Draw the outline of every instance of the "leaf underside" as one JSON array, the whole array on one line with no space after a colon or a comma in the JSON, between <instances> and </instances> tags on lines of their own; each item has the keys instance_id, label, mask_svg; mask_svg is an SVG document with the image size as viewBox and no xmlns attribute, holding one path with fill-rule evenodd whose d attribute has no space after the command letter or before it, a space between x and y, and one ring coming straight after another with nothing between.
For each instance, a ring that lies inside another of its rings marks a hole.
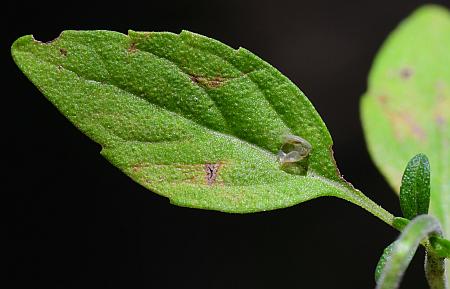
<instances>
[{"instance_id":1,"label":"leaf underside","mask_svg":"<svg viewBox=\"0 0 450 289\"><path fill-rule=\"evenodd\" d=\"M450 103L450 13L444 8L433 5L428 5L419 9L403 22L389 37L376 58L369 76L368 90L362 100L362 115L363 125L370 153L375 163L398 193L405 165L416 153L424 153L429 159L431 170L431 188L430 213L438 218L442 225L446 237L450 237L450 133L449 129Z\"/></svg>"},{"instance_id":2,"label":"leaf underside","mask_svg":"<svg viewBox=\"0 0 450 289\"><path fill-rule=\"evenodd\" d=\"M49 100L80 130L102 146L102 155L138 183L151 190L170 199L172 203L183 206L239 213L254 212L286 207L320 196L334 196L346 198L351 186L340 177L331 152L332 140L322 120L309 101L297 87L277 70L250 52L242 48L235 50L217 41L186 31L179 34L131 32L127 35L108 31L65 31L55 41L44 43L34 40L32 36L24 36L13 43L12 54L18 66ZM283 137L288 134L297 135L312 144L306 176L284 172L275 156L282 145Z\"/></svg>"}]
</instances>

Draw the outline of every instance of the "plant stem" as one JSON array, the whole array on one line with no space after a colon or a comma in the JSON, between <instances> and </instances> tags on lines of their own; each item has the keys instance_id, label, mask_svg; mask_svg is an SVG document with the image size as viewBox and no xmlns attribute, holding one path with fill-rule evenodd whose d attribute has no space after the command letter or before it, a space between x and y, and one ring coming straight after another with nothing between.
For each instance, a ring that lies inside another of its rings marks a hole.
<instances>
[{"instance_id":1,"label":"plant stem","mask_svg":"<svg viewBox=\"0 0 450 289\"><path fill-rule=\"evenodd\" d=\"M447 288L447 283L445 271L445 259L435 255L427 249L425 259L425 274L429 285L431 289L443 289Z\"/></svg>"},{"instance_id":2,"label":"plant stem","mask_svg":"<svg viewBox=\"0 0 450 289\"><path fill-rule=\"evenodd\" d=\"M447 289L446 266L446 262L445 258L441 257L434 253L433 247L428 240L418 240L426 248L425 271L427 279L431 289ZM348 194L336 196L359 206L397 230L403 231L401 227L394 223L395 218L394 215L387 211L369 198L360 191L356 189L345 188ZM435 236L435 242L439 242L442 237L441 233ZM440 223L436 221L438 228Z\"/></svg>"},{"instance_id":3,"label":"plant stem","mask_svg":"<svg viewBox=\"0 0 450 289\"><path fill-rule=\"evenodd\" d=\"M340 195L336 197L338 197L348 201L364 209L384 222L390 226L395 228L393 224L395 216L389 212L373 201L368 197L360 191L355 189L344 188L348 192L344 196Z\"/></svg>"},{"instance_id":4,"label":"plant stem","mask_svg":"<svg viewBox=\"0 0 450 289\"><path fill-rule=\"evenodd\" d=\"M377 282L377 289L393 289L398 288L403 275L418 247L420 243L428 238L430 234L434 234L441 235L441 229L438 221L435 217L428 215L419 215L409 222L409 223L403 230L393 247L391 256L388 260ZM426 270L430 270L427 274L427 278L432 289L446 289L445 270L444 263L439 260L441 258L430 254L429 258L426 262Z\"/></svg>"}]
</instances>

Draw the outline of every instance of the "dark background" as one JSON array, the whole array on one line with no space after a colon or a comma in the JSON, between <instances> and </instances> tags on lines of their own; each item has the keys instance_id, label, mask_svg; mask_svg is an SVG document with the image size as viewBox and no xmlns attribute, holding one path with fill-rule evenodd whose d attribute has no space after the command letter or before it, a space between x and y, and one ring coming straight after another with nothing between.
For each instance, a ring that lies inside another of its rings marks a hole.
<instances>
[{"instance_id":1,"label":"dark background","mask_svg":"<svg viewBox=\"0 0 450 289\"><path fill-rule=\"evenodd\" d=\"M146 190L121 173L99 155L100 147L74 128L38 91L15 66L9 55L9 47L16 38L30 33L43 42L53 39L64 29L108 29L126 33L128 29L147 31L178 31L185 29L217 39L234 47L243 46L275 66L306 93L326 123L334 139L335 156L340 169L347 179L378 203L395 214L400 215L397 198L373 165L366 150L359 118L359 100L366 87L366 78L373 58L386 36L398 23L418 6L429 1L378 1L168 1L164 3L147 1L143 4L132 1L104 4L59 1L49 5L36 0L33 4L18 1L10 2L3 16L7 21L2 32L3 82L6 92L2 98L2 139L8 172L4 177L3 193L6 197L8 227L9 277L14 283L6 288L286 288L374 288L373 271L383 248L397 237L396 231L356 206L334 198L322 198L282 210L248 215L235 215L170 206L168 200ZM421 250L406 275L402 288L422 288L426 286L422 266L423 254ZM448 5L449 1L433 1Z\"/></svg>"}]
</instances>

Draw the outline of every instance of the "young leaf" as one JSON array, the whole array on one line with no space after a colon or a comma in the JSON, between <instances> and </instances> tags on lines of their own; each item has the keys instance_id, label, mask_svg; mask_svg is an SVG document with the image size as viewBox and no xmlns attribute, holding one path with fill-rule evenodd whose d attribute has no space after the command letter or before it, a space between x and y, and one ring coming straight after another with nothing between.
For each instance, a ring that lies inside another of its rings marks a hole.
<instances>
[{"instance_id":1,"label":"young leaf","mask_svg":"<svg viewBox=\"0 0 450 289\"><path fill-rule=\"evenodd\" d=\"M404 216L408 219L412 219L416 216L422 214L427 214L429 205L430 195L430 168L428 160L426 156L422 154L418 154L411 159L408 163L402 178L402 182L400 190L400 205Z\"/></svg>"},{"instance_id":2,"label":"young leaf","mask_svg":"<svg viewBox=\"0 0 450 289\"><path fill-rule=\"evenodd\" d=\"M393 242L383 250L383 252L377 264L375 271L375 280L377 283L383 271L386 264L386 263L391 256L392 251L395 244L395 242Z\"/></svg>"},{"instance_id":3,"label":"young leaf","mask_svg":"<svg viewBox=\"0 0 450 289\"><path fill-rule=\"evenodd\" d=\"M409 222L409 220L401 217L394 217L392 225L393 225L393 227L400 231L401 231L406 227Z\"/></svg>"},{"instance_id":4,"label":"young leaf","mask_svg":"<svg viewBox=\"0 0 450 289\"><path fill-rule=\"evenodd\" d=\"M429 241L430 244L434 254L440 257L445 258L450 258L450 241L439 236L432 235L434 236L430 236ZM407 226L410 221L407 219L399 217L394 217L392 224L393 227L400 231L401 231Z\"/></svg>"},{"instance_id":5,"label":"young leaf","mask_svg":"<svg viewBox=\"0 0 450 289\"><path fill-rule=\"evenodd\" d=\"M435 218L429 215L419 215L409 222L409 223L404 229L398 239L393 243L393 247L391 249L390 256L387 260L378 279L376 289L391 289L398 288L403 275L414 255L421 241L428 237L431 234L441 234L441 231L439 223ZM433 277L445 280L445 275L442 270L442 274L438 276L436 275ZM435 284L442 283L435 280L433 280ZM428 259L428 261L436 261L436 259ZM432 287L432 289L439 289L436 287ZM438 268L444 270L446 269L440 268Z\"/></svg>"},{"instance_id":6,"label":"young leaf","mask_svg":"<svg viewBox=\"0 0 450 289\"><path fill-rule=\"evenodd\" d=\"M431 236L429 240L434 252L437 256L450 259L450 241L446 239L441 238L437 236Z\"/></svg>"},{"instance_id":7,"label":"young leaf","mask_svg":"<svg viewBox=\"0 0 450 289\"><path fill-rule=\"evenodd\" d=\"M179 34L129 32L129 35L107 31L65 31L55 41L44 43L34 40L32 36L24 36L13 44L12 55L19 68L60 111L83 132L102 146L102 155L138 183L149 189L170 199L172 203L183 206L239 213L254 212L286 207L321 196L337 196L359 204L388 222L392 220L391 215L373 203L343 180L338 172L331 152L332 140L322 120L309 101L297 87L277 70L244 48L235 50L215 40L186 31ZM276 157L282 147L286 150L282 165ZM286 139L303 141L289 141L290 146L283 146Z\"/></svg>"},{"instance_id":8,"label":"young leaf","mask_svg":"<svg viewBox=\"0 0 450 289\"><path fill-rule=\"evenodd\" d=\"M375 59L368 81L368 89L361 102L363 127L369 150L374 161L397 193L399 191L404 164L419 151L427 155L434 172L431 176L431 190L430 213L438 218L443 227L444 235L450 237L450 152L449 148L450 138L449 124L450 106L450 14L444 7L428 5L419 9L404 21L388 38Z\"/></svg>"}]
</instances>

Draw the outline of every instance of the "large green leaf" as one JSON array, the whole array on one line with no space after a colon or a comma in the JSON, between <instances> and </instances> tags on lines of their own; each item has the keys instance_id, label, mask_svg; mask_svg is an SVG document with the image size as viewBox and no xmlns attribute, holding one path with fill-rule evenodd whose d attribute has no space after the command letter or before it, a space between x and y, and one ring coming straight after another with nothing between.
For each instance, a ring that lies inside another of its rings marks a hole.
<instances>
[{"instance_id":1,"label":"large green leaf","mask_svg":"<svg viewBox=\"0 0 450 289\"><path fill-rule=\"evenodd\" d=\"M301 91L277 70L250 52L242 48L235 50L215 40L185 31L178 35L170 33L141 33L130 31L128 35L107 31L65 31L55 40L49 43L41 43L28 36L17 39L12 48L13 58L24 73L54 105L82 131L102 146L102 155L141 185L170 199L172 203L183 206L241 213L268 210L290 206L320 196L337 196L359 204L388 222L392 221L392 216L372 203L342 179L338 172L331 152L332 140L321 118ZM282 166L276 159L285 138L299 140L289 135L299 136L301 141L290 147L302 147L302 155L309 155L300 162L302 170L295 170L296 163L288 163Z\"/></svg>"},{"instance_id":2,"label":"large green leaf","mask_svg":"<svg viewBox=\"0 0 450 289\"><path fill-rule=\"evenodd\" d=\"M375 59L368 81L368 90L362 100L362 119L369 150L376 164L398 193L405 163L418 153L423 153L428 156L431 168L431 190L430 213L436 216L442 224L445 236L450 237L450 132L449 128L450 110L450 15L446 9L436 6L424 6L416 11L408 18L391 34Z\"/></svg>"}]
</instances>

